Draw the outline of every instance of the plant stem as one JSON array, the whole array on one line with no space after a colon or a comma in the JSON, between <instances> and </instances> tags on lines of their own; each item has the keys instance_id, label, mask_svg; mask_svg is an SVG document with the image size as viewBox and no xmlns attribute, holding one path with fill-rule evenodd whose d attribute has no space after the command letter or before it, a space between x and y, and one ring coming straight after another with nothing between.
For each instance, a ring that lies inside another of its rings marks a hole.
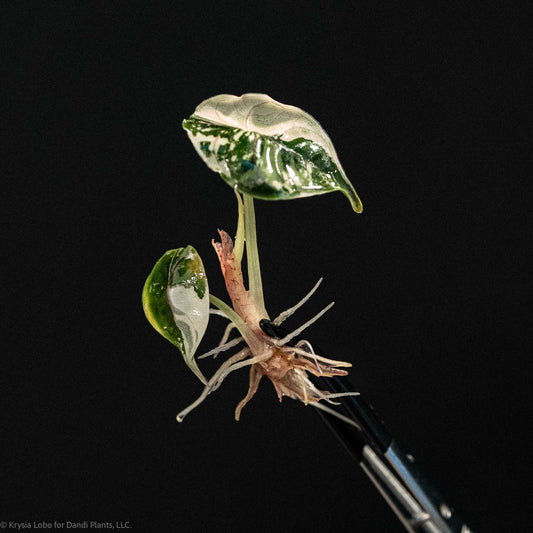
<instances>
[{"instance_id":1,"label":"plant stem","mask_svg":"<svg viewBox=\"0 0 533 533\"><path fill-rule=\"evenodd\" d=\"M235 238L234 253L236 260L240 263L242 260L244 249L245 236L244 219L244 211L243 202L241 197L236 188L235 187L234 191L236 195L238 204L238 221L237 230Z\"/></svg>"},{"instance_id":2,"label":"plant stem","mask_svg":"<svg viewBox=\"0 0 533 533\"><path fill-rule=\"evenodd\" d=\"M269 318L265 308L264 301L259 259L257 243L256 231L255 214L253 202L253 197L244 193L244 231L245 235L248 273L248 278L250 295L254 302L259 313L266 318Z\"/></svg>"},{"instance_id":3,"label":"plant stem","mask_svg":"<svg viewBox=\"0 0 533 533\"><path fill-rule=\"evenodd\" d=\"M210 303L222 311L232 323L233 322L245 341L252 350L253 351L259 352L262 347L261 342L251 329L235 311L228 305L214 295L210 294L209 299Z\"/></svg>"}]
</instances>

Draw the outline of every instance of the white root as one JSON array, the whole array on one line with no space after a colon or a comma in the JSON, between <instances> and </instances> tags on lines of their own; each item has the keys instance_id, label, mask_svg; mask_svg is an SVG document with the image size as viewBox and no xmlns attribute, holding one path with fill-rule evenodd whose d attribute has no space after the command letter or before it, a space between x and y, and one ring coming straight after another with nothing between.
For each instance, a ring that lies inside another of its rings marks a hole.
<instances>
[{"instance_id":1,"label":"white root","mask_svg":"<svg viewBox=\"0 0 533 533\"><path fill-rule=\"evenodd\" d=\"M319 365L313 348L309 341L305 340L301 340L296 344L296 348L301 349L306 353L302 353L299 355L302 355L308 359L311 357L312 358L316 368L319 373L322 374L322 371ZM300 354L295 350L289 353Z\"/></svg>"},{"instance_id":2,"label":"white root","mask_svg":"<svg viewBox=\"0 0 533 533\"><path fill-rule=\"evenodd\" d=\"M283 312L276 318L273 320L273 324L279 325L289 317L304 304L306 303L318 288L323 280L321 277L318 281L305 297L298 302L297 304Z\"/></svg>"},{"instance_id":3,"label":"white root","mask_svg":"<svg viewBox=\"0 0 533 533\"><path fill-rule=\"evenodd\" d=\"M335 360L329 359L318 355L314 353L310 353L300 348L296 347L284 347L284 350L290 351L302 356L313 360L317 365L317 360L327 364L333 367L351 367L352 363Z\"/></svg>"},{"instance_id":4,"label":"white root","mask_svg":"<svg viewBox=\"0 0 533 533\"><path fill-rule=\"evenodd\" d=\"M219 347L226 343L228 340L229 336L231 332L237 326L232 322L230 322L227 326L224 332L223 336L218 345Z\"/></svg>"},{"instance_id":5,"label":"white root","mask_svg":"<svg viewBox=\"0 0 533 533\"><path fill-rule=\"evenodd\" d=\"M221 339L217 347L219 348L225 344L228 340L230 334L233 329L237 327L231 320L231 318L227 316L227 314L220 310L212 308L209 310L210 314L220 316L230 321L227 326ZM213 358L216 358L219 352L216 352L212 354L209 351L209 355L213 355ZM204 358L208 356L207 354L203 354L197 358Z\"/></svg>"},{"instance_id":6,"label":"white root","mask_svg":"<svg viewBox=\"0 0 533 533\"><path fill-rule=\"evenodd\" d=\"M272 343L277 346L282 346L289 342L295 337L297 336L312 324L316 321L324 314L335 304L332 302L312 318L297 329L283 338L281 339L272 339Z\"/></svg>"},{"instance_id":7,"label":"white root","mask_svg":"<svg viewBox=\"0 0 533 533\"><path fill-rule=\"evenodd\" d=\"M207 396L211 393L221 374L234 363L241 360L249 354L250 352L249 348L245 348L233 356L223 363L204 388L201 394L196 401L180 412L176 417L178 422L182 422L187 414L190 412L203 402Z\"/></svg>"},{"instance_id":8,"label":"white root","mask_svg":"<svg viewBox=\"0 0 533 533\"><path fill-rule=\"evenodd\" d=\"M223 372L221 372L217 379L216 383L213 386L212 391L216 390L227 376L227 375L236 370L240 368L262 362L270 358L273 355L269 352L260 356L253 357L244 361L239 362L232 364L229 368L225 368ZM219 370L215 375L219 373L220 369Z\"/></svg>"},{"instance_id":9,"label":"white root","mask_svg":"<svg viewBox=\"0 0 533 533\"><path fill-rule=\"evenodd\" d=\"M235 410L235 420L239 422L241 412L243 408L251 399L255 394L257 392L260 381L262 377L262 373L258 372L256 367L253 364L250 368L249 381L249 388L247 393L245 397L240 401Z\"/></svg>"},{"instance_id":10,"label":"white root","mask_svg":"<svg viewBox=\"0 0 533 533\"><path fill-rule=\"evenodd\" d=\"M243 337L238 337L224 344L222 344L215 348L210 350L196 358L201 359L208 357L212 355L215 357L221 352L229 349L236 346L243 341Z\"/></svg>"},{"instance_id":11,"label":"white root","mask_svg":"<svg viewBox=\"0 0 533 533\"><path fill-rule=\"evenodd\" d=\"M246 357L251 353L250 349L246 347L223 363L204 388L199 398L189 406L180 412L177 416L178 422L182 422L185 416L204 401L207 396L218 388L226 377L232 372L240 368L262 362L268 359L272 356L272 352L269 348L261 355L242 361Z\"/></svg>"}]
</instances>

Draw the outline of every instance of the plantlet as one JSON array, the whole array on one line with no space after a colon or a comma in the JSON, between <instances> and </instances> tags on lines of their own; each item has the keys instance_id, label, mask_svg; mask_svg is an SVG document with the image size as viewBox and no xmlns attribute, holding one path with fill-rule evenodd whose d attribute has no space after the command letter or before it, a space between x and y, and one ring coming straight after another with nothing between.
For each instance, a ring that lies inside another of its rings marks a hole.
<instances>
[{"instance_id":1,"label":"plantlet","mask_svg":"<svg viewBox=\"0 0 533 533\"><path fill-rule=\"evenodd\" d=\"M211 393L216 390L230 373L244 367L249 367L249 387L246 395L236 408L234 417L239 420L241 410L254 395L263 376L271 379L280 401L285 395L342 417L319 401L333 402L335 397L358 393L334 394L318 390L307 374L327 377L345 375L350 363L328 359L316 354L308 341L290 342L332 307L333 302L310 320L281 340L267 336L260 327L260 321L269 317L264 305L256 232L253 198L271 200L299 198L338 190L346 195L355 211L362 212L362 204L341 166L329 137L312 117L298 108L281 104L262 94L246 94L240 97L219 95L202 102L191 117L182 123L201 158L234 189L238 205L238 220L235 244L225 231L219 229L220 243L213 240L232 307L210 293L203 265L198 253L190 246L167 251L156 264L145 284L142 297L145 314L153 327L179 349L186 363L205 386L197 400L178 414L177 418L180 422ZM195 358L195 352L206 329L210 314L216 314L230 320L219 346ZM209 380L200 371L196 359L217 355L242 344L241 349L226 360ZM321 278L308 294L298 303L275 318L272 323L279 325L309 299L321 283ZM241 262L246 250L248 290L244 284ZM241 335L231 340L227 340L235 327Z\"/></svg>"}]
</instances>

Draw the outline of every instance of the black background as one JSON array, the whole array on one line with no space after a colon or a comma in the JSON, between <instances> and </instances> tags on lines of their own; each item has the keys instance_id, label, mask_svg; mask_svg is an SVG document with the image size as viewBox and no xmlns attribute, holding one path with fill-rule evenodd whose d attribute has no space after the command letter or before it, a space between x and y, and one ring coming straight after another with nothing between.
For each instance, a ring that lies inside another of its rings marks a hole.
<instances>
[{"instance_id":1,"label":"black background","mask_svg":"<svg viewBox=\"0 0 533 533\"><path fill-rule=\"evenodd\" d=\"M351 379L380 412L393 433L414 454L472 528L481 531L525 531L532 497L526 435L530 421L529 306L532 284L525 257L530 246L529 96L526 76L532 60L520 9L435 7L418 1L391 8L295 1L265 6L219 2L125 5L102 2L90 6L16 3L4 19L7 57L4 138L13 141L4 166L3 252L2 467L0 521L129 521L134 531L402 531L402 527L368 480L310 409L288 399L279 405L271 385L265 381L237 424L232 411L247 389L247 371L236 373L180 426L174 416L200 394L201 386L174 349L147 324L140 303L141 286L155 262L165 250L192 243L204 260L213 293L227 300L211 241L218 227L235 232L236 206L231 189L202 163L179 125L203 99L221 93L262 92L312 113L330 135L346 172L362 198L366 211L356 216L341 193L287 202L255 202L266 305L272 316L297 302L321 275L326 279L316 296L288 324L294 328L334 299L337 305L306 334L333 357L352 361ZM222 322L214 316L200 351L214 346L222 332ZM220 361L200 363L209 376Z\"/></svg>"}]
</instances>

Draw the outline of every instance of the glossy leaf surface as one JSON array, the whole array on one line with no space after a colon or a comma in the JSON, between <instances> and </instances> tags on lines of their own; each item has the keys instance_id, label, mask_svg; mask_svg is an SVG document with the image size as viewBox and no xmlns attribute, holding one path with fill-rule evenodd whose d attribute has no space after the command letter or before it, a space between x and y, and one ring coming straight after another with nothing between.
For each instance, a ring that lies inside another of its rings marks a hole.
<instances>
[{"instance_id":1,"label":"glossy leaf surface","mask_svg":"<svg viewBox=\"0 0 533 533\"><path fill-rule=\"evenodd\" d=\"M147 279L143 291L142 299L144 312L151 325L164 337L178 347L186 363L203 383L207 383L194 358L196 350L205 332L209 318L209 293L207 280L201 258L192 246L167 251L157 262Z\"/></svg>"},{"instance_id":2,"label":"glossy leaf surface","mask_svg":"<svg viewBox=\"0 0 533 533\"><path fill-rule=\"evenodd\" d=\"M349 199L355 212L362 212L362 204L355 190L345 174L330 139L317 121L299 108L279 103L266 95L250 93L239 97L224 94L213 97L201 103L190 118L182 123L199 155L213 171L218 172L231 187L237 186L239 192L268 200L291 199L337 191L344 193Z\"/></svg>"}]
</instances>

